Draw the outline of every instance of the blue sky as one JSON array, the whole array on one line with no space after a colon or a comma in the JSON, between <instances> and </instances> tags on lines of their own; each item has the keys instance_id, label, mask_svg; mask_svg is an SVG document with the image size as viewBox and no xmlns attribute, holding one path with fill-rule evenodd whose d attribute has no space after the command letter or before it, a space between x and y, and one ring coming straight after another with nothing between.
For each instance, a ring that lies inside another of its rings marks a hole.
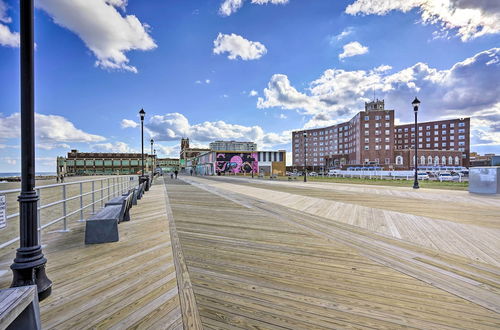
<instances>
[{"instance_id":1,"label":"blue sky","mask_svg":"<svg viewBox=\"0 0 500 330\"><path fill-rule=\"evenodd\" d=\"M37 171L54 171L54 157L74 148L84 151L138 151L140 146L137 112L143 107L146 112L147 140L151 136L155 138L160 156L177 156L180 137L187 136L198 146L216 139L255 140L261 149L290 149L291 130L327 125L349 119L374 95L385 100L387 108L395 109L398 121L408 122L412 116L410 104L416 94L422 102L420 116L422 120L466 116L472 117L473 151L500 153L500 48L500 6L496 0L394 0L390 1L376 0L213 0L203 1L73 0L38 0L36 13L36 103L38 138ZM19 95L18 0L0 0L0 172L18 171L20 164L19 133Z\"/></svg>"}]
</instances>

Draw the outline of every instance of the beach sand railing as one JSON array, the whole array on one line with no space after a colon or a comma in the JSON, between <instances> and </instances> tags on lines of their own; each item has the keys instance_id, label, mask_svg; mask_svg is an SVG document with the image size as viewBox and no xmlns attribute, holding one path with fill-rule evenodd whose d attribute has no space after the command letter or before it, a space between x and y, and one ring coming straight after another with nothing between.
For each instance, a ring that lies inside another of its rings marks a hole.
<instances>
[{"instance_id":1,"label":"beach sand railing","mask_svg":"<svg viewBox=\"0 0 500 330\"><path fill-rule=\"evenodd\" d=\"M96 204L102 208L104 203L110 199L126 192L138 185L138 175L119 175L121 176L104 177L94 179L63 183L53 184L35 187L39 197L38 208L38 232L40 236L43 230L63 220L63 228L55 231L66 232L69 230L68 220L74 219L77 221L85 221L85 218L96 212ZM17 197L22 189L18 189L0 190L0 195L5 195L9 203L7 207L6 214L7 226L0 230L0 250L11 245L19 240L19 217Z\"/></svg>"}]
</instances>

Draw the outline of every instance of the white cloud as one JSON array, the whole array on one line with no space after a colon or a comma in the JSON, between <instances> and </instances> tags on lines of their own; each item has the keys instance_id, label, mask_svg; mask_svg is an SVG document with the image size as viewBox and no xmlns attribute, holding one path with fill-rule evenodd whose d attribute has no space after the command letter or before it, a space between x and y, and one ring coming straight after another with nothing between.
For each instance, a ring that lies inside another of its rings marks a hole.
<instances>
[{"instance_id":1,"label":"white cloud","mask_svg":"<svg viewBox=\"0 0 500 330\"><path fill-rule=\"evenodd\" d=\"M257 108L275 108L295 110L312 117L305 125L306 127L325 126L348 119L358 111L363 109L365 102L370 100L376 91L378 98L385 98L388 108L396 109L398 115L403 122L411 120L412 115L410 103L417 94L422 103L419 117L423 120L434 120L438 118L472 116L475 122L473 135L480 136L479 129L485 132L500 132L500 85L497 80L500 75L500 48L495 48L479 53L456 64L447 70L439 70L421 62L392 74L379 67L369 71L361 70L349 71L338 69L328 69L317 79L311 82L305 92L301 92L294 88L285 74L274 74L264 91L264 97L258 98ZM481 143L495 143L497 134L482 134Z\"/></svg>"},{"instance_id":2,"label":"white cloud","mask_svg":"<svg viewBox=\"0 0 500 330\"><path fill-rule=\"evenodd\" d=\"M249 92L249 96L253 96L251 97L256 96L258 95L258 92L254 90L252 90Z\"/></svg>"},{"instance_id":3,"label":"white cloud","mask_svg":"<svg viewBox=\"0 0 500 330\"><path fill-rule=\"evenodd\" d=\"M38 143L36 146L37 148L45 150L52 150L58 148L70 149L71 148L70 145L63 143Z\"/></svg>"},{"instance_id":4,"label":"white cloud","mask_svg":"<svg viewBox=\"0 0 500 330\"><path fill-rule=\"evenodd\" d=\"M111 143L112 142L108 143L95 144L91 146L91 149L96 152L105 152L126 153L133 153L140 152L130 147L127 143L123 142L119 142ZM147 152L147 150L144 151Z\"/></svg>"},{"instance_id":5,"label":"white cloud","mask_svg":"<svg viewBox=\"0 0 500 330\"><path fill-rule=\"evenodd\" d=\"M18 32L12 32L8 26L0 23L0 45L4 46L13 47L19 47L20 41ZM6 3L2 0L0 0L0 22L8 24L12 22L12 18L7 15L7 10L8 8Z\"/></svg>"},{"instance_id":6,"label":"white cloud","mask_svg":"<svg viewBox=\"0 0 500 330\"><path fill-rule=\"evenodd\" d=\"M219 9L219 14L224 16L228 16L234 13L238 10L243 6L245 0L224 0ZM251 0L252 5L253 4L257 4L261 5L270 3L273 4L284 4L288 3L289 0Z\"/></svg>"},{"instance_id":7,"label":"white cloud","mask_svg":"<svg viewBox=\"0 0 500 330\"><path fill-rule=\"evenodd\" d=\"M498 1L494 0L393 0L389 1L385 0L356 0L346 8L345 12L352 15L365 14L385 15L389 12L395 10L406 12L418 7L423 23L434 24L439 24L441 32L446 32L450 30L456 31L457 35L464 41L488 34L495 34L500 32L500 6Z\"/></svg>"},{"instance_id":8,"label":"white cloud","mask_svg":"<svg viewBox=\"0 0 500 330\"><path fill-rule=\"evenodd\" d=\"M121 127L124 128L135 128L139 126L139 125L136 121L127 119L123 119L121 122Z\"/></svg>"},{"instance_id":9,"label":"white cloud","mask_svg":"<svg viewBox=\"0 0 500 330\"><path fill-rule=\"evenodd\" d=\"M339 59L343 59L349 57L351 57L368 53L368 47L364 46L358 42L354 41L347 44L343 46L343 52L339 55Z\"/></svg>"},{"instance_id":10,"label":"white cloud","mask_svg":"<svg viewBox=\"0 0 500 330\"><path fill-rule=\"evenodd\" d=\"M228 139L237 140L247 140L256 142L261 149L267 147L289 143L291 136L291 132L287 131L280 133L265 133L263 129L259 126L246 126L234 124L230 124L223 121L205 122L192 125L185 116L179 113L171 113L164 115L158 115L151 117L146 125L149 132L156 141L175 141L179 140L183 137L189 137L192 141L205 143L217 140L224 140Z\"/></svg>"},{"instance_id":11,"label":"white cloud","mask_svg":"<svg viewBox=\"0 0 500 330\"><path fill-rule=\"evenodd\" d=\"M180 144L178 144L174 146L164 146L156 143L155 145L157 152L158 157L161 158L179 158L180 152Z\"/></svg>"},{"instance_id":12,"label":"white cloud","mask_svg":"<svg viewBox=\"0 0 500 330\"><path fill-rule=\"evenodd\" d=\"M375 68L374 69L375 72L385 72L392 69L392 66L388 65L381 65Z\"/></svg>"},{"instance_id":13,"label":"white cloud","mask_svg":"<svg viewBox=\"0 0 500 330\"><path fill-rule=\"evenodd\" d=\"M335 44L336 42L341 40L354 33L354 28L352 27L346 27L341 33L330 38L330 44Z\"/></svg>"},{"instance_id":14,"label":"white cloud","mask_svg":"<svg viewBox=\"0 0 500 330\"><path fill-rule=\"evenodd\" d=\"M279 117L279 119L287 119L287 116L284 114L280 114Z\"/></svg>"},{"instance_id":15,"label":"white cloud","mask_svg":"<svg viewBox=\"0 0 500 330\"><path fill-rule=\"evenodd\" d=\"M82 130L75 127L73 123L61 116L53 115L45 115L36 113L35 116L37 147L44 149L52 149L60 147L70 147L63 143L79 142L96 142L106 140L101 136L87 133ZM0 116L0 139L19 138L21 130L20 113L15 113L6 117Z\"/></svg>"},{"instance_id":16,"label":"white cloud","mask_svg":"<svg viewBox=\"0 0 500 330\"><path fill-rule=\"evenodd\" d=\"M258 42L250 41L240 36L233 33L231 35L219 33L217 37L214 41L214 46L213 53L216 54L228 53L228 58L232 60L237 59L238 56L243 60L251 60L258 59L264 55L267 51L266 47L262 43Z\"/></svg>"},{"instance_id":17,"label":"white cloud","mask_svg":"<svg viewBox=\"0 0 500 330\"><path fill-rule=\"evenodd\" d=\"M134 15L122 15L117 9L124 11L127 4L127 0L39 0L36 4L49 14L57 24L70 30L78 35L97 58L96 66L107 69L119 69L137 72L136 68L128 64L129 60L125 53L132 50L150 50L158 47L149 34L149 26L143 23Z\"/></svg>"},{"instance_id":18,"label":"white cloud","mask_svg":"<svg viewBox=\"0 0 500 330\"><path fill-rule=\"evenodd\" d=\"M2 160L9 165L15 165L17 164L17 160L11 157L3 157Z\"/></svg>"},{"instance_id":19,"label":"white cloud","mask_svg":"<svg viewBox=\"0 0 500 330\"><path fill-rule=\"evenodd\" d=\"M210 84L211 82L211 80L210 79L206 79L205 82L206 84Z\"/></svg>"}]
</instances>

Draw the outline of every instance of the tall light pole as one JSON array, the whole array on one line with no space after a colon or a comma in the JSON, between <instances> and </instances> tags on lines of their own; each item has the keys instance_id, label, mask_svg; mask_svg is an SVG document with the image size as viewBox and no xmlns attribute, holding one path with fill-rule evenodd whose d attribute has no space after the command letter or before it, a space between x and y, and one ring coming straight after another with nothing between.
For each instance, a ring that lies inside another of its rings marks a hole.
<instances>
[{"instance_id":1,"label":"tall light pole","mask_svg":"<svg viewBox=\"0 0 500 330\"><path fill-rule=\"evenodd\" d=\"M415 168L414 179L414 183L413 188L415 189L419 189L418 176L418 143L417 139L418 133L418 127L417 118L419 107L420 101L419 101L416 96L414 100L412 103L414 112L415 120L415 141L415 153L414 164Z\"/></svg>"},{"instance_id":2,"label":"tall light pole","mask_svg":"<svg viewBox=\"0 0 500 330\"><path fill-rule=\"evenodd\" d=\"M153 166L153 148L154 140L152 139L150 139L151 151L151 166Z\"/></svg>"},{"instance_id":3,"label":"tall light pole","mask_svg":"<svg viewBox=\"0 0 500 330\"><path fill-rule=\"evenodd\" d=\"M20 0L20 45L21 99L21 192L18 198L19 204L20 246L17 250L15 259L11 267L13 274L13 279L11 287L16 287L28 285L37 285L37 289L39 300L43 300L51 294L52 283L48 278L45 271L46 259L43 254L38 235L38 219L37 206L39 197L34 189L35 185L35 149L34 100L34 10L33 0Z\"/></svg>"},{"instance_id":4,"label":"tall light pole","mask_svg":"<svg viewBox=\"0 0 500 330\"><path fill-rule=\"evenodd\" d=\"M307 172L306 155L306 140L307 134L305 131L303 134L303 140L304 158L304 182L307 182Z\"/></svg>"},{"instance_id":5,"label":"tall light pole","mask_svg":"<svg viewBox=\"0 0 500 330\"><path fill-rule=\"evenodd\" d=\"M143 124L146 112L145 114L145 112L142 108L139 112L141 123L141 168L142 168L141 172L141 176L144 176L144 143Z\"/></svg>"}]
</instances>

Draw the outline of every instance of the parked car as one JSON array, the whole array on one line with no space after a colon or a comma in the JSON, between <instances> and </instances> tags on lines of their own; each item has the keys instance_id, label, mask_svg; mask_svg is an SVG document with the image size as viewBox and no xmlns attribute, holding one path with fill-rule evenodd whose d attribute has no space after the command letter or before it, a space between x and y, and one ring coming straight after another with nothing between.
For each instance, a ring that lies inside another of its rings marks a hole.
<instances>
[{"instance_id":1,"label":"parked car","mask_svg":"<svg viewBox=\"0 0 500 330\"><path fill-rule=\"evenodd\" d=\"M440 173L438 177L438 180L442 182L445 181L453 181L457 178L448 173Z\"/></svg>"},{"instance_id":2,"label":"parked car","mask_svg":"<svg viewBox=\"0 0 500 330\"><path fill-rule=\"evenodd\" d=\"M308 175L311 176L318 176L318 173L313 171L314 172L309 172Z\"/></svg>"},{"instance_id":3,"label":"parked car","mask_svg":"<svg viewBox=\"0 0 500 330\"><path fill-rule=\"evenodd\" d=\"M429 175L425 172L418 172L417 175L418 179L421 180L428 180L430 179Z\"/></svg>"}]
</instances>

